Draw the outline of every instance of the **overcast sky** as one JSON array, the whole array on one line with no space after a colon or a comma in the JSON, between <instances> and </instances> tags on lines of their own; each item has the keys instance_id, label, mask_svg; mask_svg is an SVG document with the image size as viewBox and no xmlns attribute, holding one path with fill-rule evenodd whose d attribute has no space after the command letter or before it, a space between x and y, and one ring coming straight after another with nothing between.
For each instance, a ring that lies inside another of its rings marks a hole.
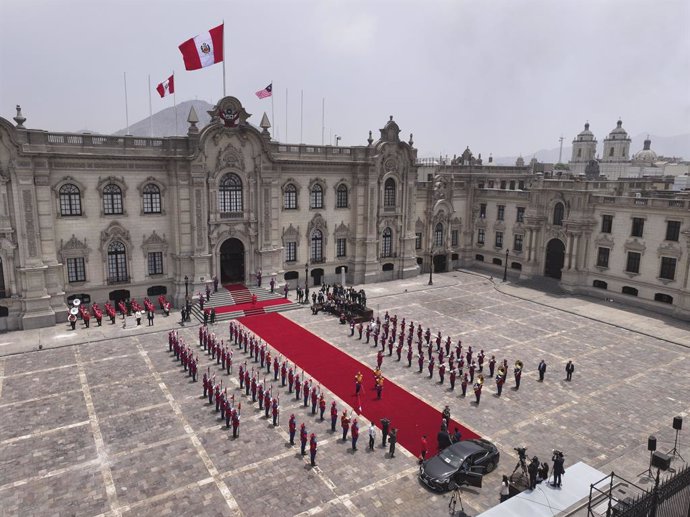
<instances>
[{"instance_id":1,"label":"overcast sky","mask_svg":"<svg viewBox=\"0 0 690 517\"><path fill-rule=\"evenodd\" d=\"M375 137L392 114L407 140L412 131L420 156L461 153L468 144L475 154L502 156L556 147L561 133L569 143L587 121L600 142L621 117L629 134L648 133L667 136L690 132L690 3L686 0L421 0L417 1L353 0L211 1L151 0L0 0L0 116L12 120L15 105L21 103L28 127L57 131L91 130L108 133L125 127L123 72L127 73L130 124L149 114L148 74L153 88L175 69L177 102L196 98L214 102L222 97L222 65L186 73L178 44L225 21L227 93L239 98L257 126L264 110L271 116L271 99L259 100L253 93L274 81L274 118L280 141L300 142L300 90L304 91L303 142L321 144L321 98L326 98L325 138L342 135L341 145L365 145L369 129ZM153 112L173 104L170 98L161 99L154 93ZM289 92L286 118L286 88Z\"/></svg>"}]
</instances>

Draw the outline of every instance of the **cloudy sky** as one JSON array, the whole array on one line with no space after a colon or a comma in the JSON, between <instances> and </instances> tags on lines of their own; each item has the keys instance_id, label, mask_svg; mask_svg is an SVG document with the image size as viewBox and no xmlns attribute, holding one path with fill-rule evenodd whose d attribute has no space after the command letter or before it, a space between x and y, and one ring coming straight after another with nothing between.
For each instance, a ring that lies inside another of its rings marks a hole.
<instances>
[{"instance_id":1,"label":"cloudy sky","mask_svg":"<svg viewBox=\"0 0 690 517\"><path fill-rule=\"evenodd\" d=\"M0 0L0 116L12 120L15 105L21 103L28 127L59 131L90 130L107 133L125 127L123 72L127 73L130 124L149 114L148 74L153 87L175 70L178 102L196 98L214 102L222 96L222 66L185 73L178 47L181 42L226 20L226 92L239 98L258 124L264 110L271 116L271 99L258 100L253 93L274 81L274 134L282 141L300 142L300 91L304 96L302 142L321 144L322 132L321 101L325 97L325 140L341 135L341 145L364 145L370 129L377 133L392 114L407 139L412 131L420 156L461 153L466 146L486 157L524 153L557 146L561 133L569 143L587 119L600 142L621 116L630 134L647 133L669 136L690 132L690 3L686 0L375 0L207 1L195 0ZM171 105L173 100L153 97L153 112Z\"/></svg>"}]
</instances>

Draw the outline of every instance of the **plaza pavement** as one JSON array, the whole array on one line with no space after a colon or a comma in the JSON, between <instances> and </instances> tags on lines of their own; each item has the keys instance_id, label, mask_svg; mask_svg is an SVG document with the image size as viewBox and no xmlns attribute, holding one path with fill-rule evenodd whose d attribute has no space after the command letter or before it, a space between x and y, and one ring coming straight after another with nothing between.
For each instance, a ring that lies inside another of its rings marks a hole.
<instances>
[{"instance_id":1,"label":"plaza pavement","mask_svg":"<svg viewBox=\"0 0 690 517\"><path fill-rule=\"evenodd\" d=\"M201 383L192 384L167 351L167 329L178 328L188 343L197 344L198 325L179 327L176 314L168 318L157 315L154 326L127 330L118 324L71 331L66 324L47 329L0 334L0 515L442 515L447 513L448 496L430 493L417 480L416 451L401 451L391 460L378 443L374 453L366 452L366 422L356 454L294 400L281 393L281 425L275 428L249 402L243 402L241 437L232 441L215 414L201 399ZM566 466L581 460L606 473L612 470L636 483L648 463L647 436L655 433L661 451L673 447L672 416L683 415L687 429L690 410L689 338L688 324L601 300L561 295L510 282L503 284L476 272L457 271L434 276L434 286L427 286L427 276L366 286L369 306L382 315L386 310L471 346L512 364L520 358L525 364L521 388L516 393L511 375L500 399L494 396L495 382L487 378L480 406L464 398L431 380L386 355L383 374L441 410L446 403L464 424L496 443L502 453L499 467L484 479L483 489L463 489L464 509L473 516L497 503L501 474L510 474L517 460L512 447L527 446L528 453L549 461L554 447L566 452ZM283 314L362 361L373 365L377 351L357 339L331 315L313 315L306 308ZM319 436L318 468L312 469L287 442L287 419L292 412ZM571 358L577 367L571 384L564 382L564 365ZM548 364L545 383L537 382L536 365L542 357ZM690 457L685 436L681 433L681 455ZM215 331L227 340L227 324L216 325ZM241 401L235 375L228 382ZM212 362L201 355L200 372Z\"/></svg>"}]
</instances>

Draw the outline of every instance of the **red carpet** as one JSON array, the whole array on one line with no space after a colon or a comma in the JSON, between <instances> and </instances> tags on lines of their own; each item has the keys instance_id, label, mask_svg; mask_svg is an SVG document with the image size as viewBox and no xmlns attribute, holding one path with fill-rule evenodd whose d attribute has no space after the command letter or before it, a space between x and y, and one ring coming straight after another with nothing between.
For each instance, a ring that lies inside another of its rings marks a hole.
<instances>
[{"instance_id":1,"label":"red carpet","mask_svg":"<svg viewBox=\"0 0 690 517\"><path fill-rule=\"evenodd\" d=\"M250 312L255 309L262 309L265 307L286 304L291 302L289 300L282 298L271 299L259 301L255 304L250 303L246 303L216 307L215 309L217 314L239 311L243 311Z\"/></svg>"},{"instance_id":2,"label":"red carpet","mask_svg":"<svg viewBox=\"0 0 690 517\"><path fill-rule=\"evenodd\" d=\"M224 287L224 288L231 292L236 291L248 290L244 284L226 284L222 286Z\"/></svg>"},{"instance_id":3,"label":"red carpet","mask_svg":"<svg viewBox=\"0 0 690 517\"><path fill-rule=\"evenodd\" d=\"M269 313L258 317L242 318L240 322L301 368L310 376L341 398L356 410L359 406L355 393L354 375L360 370L364 378L363 384L364 390L360 401L363 415L380 427L380 419L385 417L391 420L391 427L398 427L398 442L418 457L420 453L421 437L426 433L430 452L436 452L436 438L442 418L442 413L389 380L385 379L382 400L376 400L376 393L373 388L373 370L279 314ZM452 432L455 427L459 428L464 438L478 438L476 434L452 419L449 427ZM362 436L366 442L366 430L362 428ZM391 358L384 359L384 376L386 364Z\"/></svg>"}]
</instances>

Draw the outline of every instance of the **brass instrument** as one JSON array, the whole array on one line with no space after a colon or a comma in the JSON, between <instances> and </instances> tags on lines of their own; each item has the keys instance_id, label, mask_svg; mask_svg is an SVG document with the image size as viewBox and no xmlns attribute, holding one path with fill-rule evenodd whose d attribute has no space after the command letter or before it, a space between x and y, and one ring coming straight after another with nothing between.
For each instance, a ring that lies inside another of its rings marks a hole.
<instances>
[{"instance_id":1,"label":"brass instrument","mask_svg":"<svg viewBox=\"0 0 690 517\"><path fill-rule=\"evenodd\" d=\"M501 379L504 379L506 375L506 371L504 367L502 366L501 365L498 369L497 373L496 380L497 381Z\"/></svg>"},{"instance_id":2,"label":"brass instrument","mask_svg":"<svg viewBox=\"0 0 690 517\"><path fill-rule=\"evenodd\" d=\"M483 385L484 381L484 377L481 373L478 377L477 382L480 386Z\"/></svg>"},{"instance_id":3,"label":"brass instrument","mask_svg":"<svg viewBox=\"0 0 690 517\"><path fill-rule=\"evenodd\" d=\"M524 365L523 364L521 360L517 360L515 363L515 370L514 370L516 374L520 372L523 368Z\"/></svg>"}]
</instances>

